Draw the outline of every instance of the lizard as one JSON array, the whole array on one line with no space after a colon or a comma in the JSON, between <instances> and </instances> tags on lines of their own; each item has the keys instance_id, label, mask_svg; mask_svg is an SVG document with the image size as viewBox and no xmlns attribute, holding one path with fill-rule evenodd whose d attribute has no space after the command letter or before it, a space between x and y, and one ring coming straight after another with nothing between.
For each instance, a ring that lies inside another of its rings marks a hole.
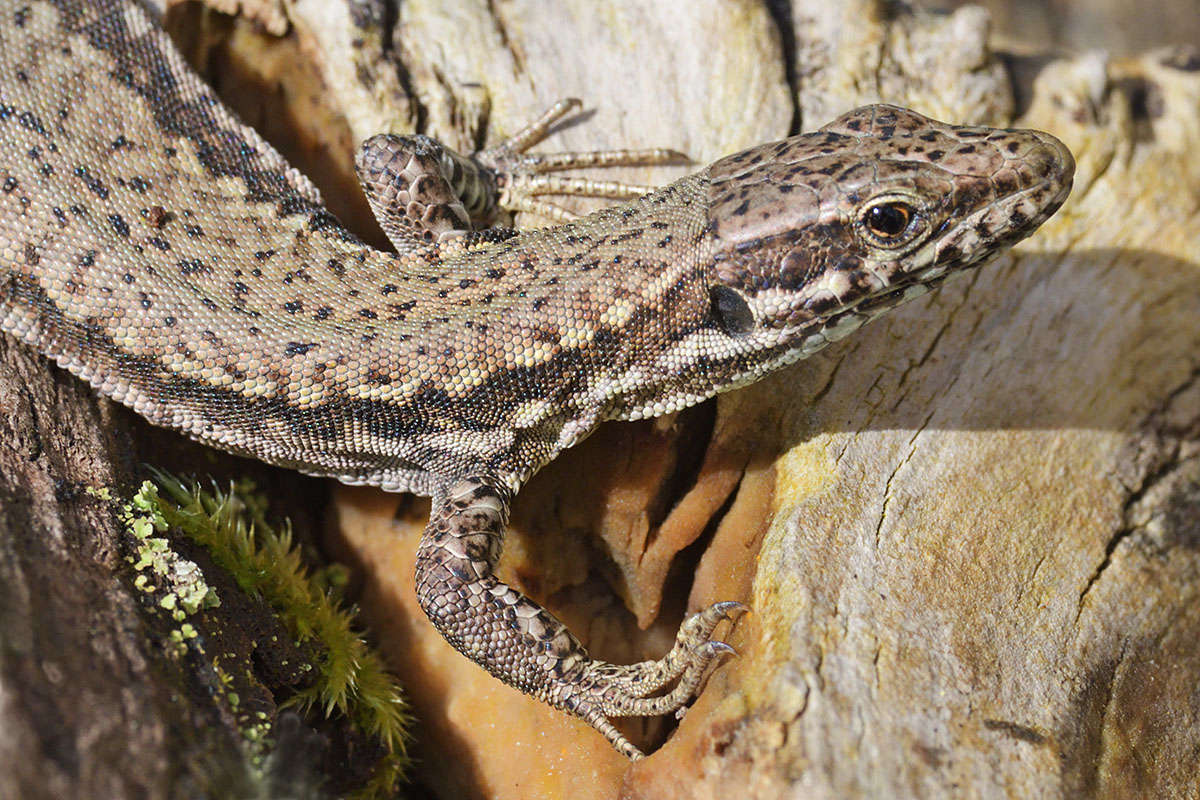
<instances>
[{"instance_id":1,"label":"lizard","mask_svg":"<svg viewBox=\"0 0 1200 800\"><path fill-rule=\"evenodd\" d=\"M672 650L660 659L624 666L591 658L580 641L546 609L496 577L510 503L527 478L607 420L639 420L684 408L813 354L881 314L991 260L1031 234L1060 207L1070 192L1075 163L1067 147L1046 132L949 125L897 106L865 105L812 132L736 153L641 197L537 231L486 226L498 180L429 138L379 135L362 144L356 163L365 194L396 252L368 247L325 210L315 186L229 111L189 67L148 12L130 0L25 0L5 3L0 16L0 327L150 421L222 449L320 476L432 497L431 516L416 555L416 588L421 608L448 643L502 681L588 722L631 760L643 755L611 722L616 717L678 712L692 699L707 670L733 649L712 637L719 624L746 609L740 603L720 602L684 620Z\"/></svg>"}]
</instances>

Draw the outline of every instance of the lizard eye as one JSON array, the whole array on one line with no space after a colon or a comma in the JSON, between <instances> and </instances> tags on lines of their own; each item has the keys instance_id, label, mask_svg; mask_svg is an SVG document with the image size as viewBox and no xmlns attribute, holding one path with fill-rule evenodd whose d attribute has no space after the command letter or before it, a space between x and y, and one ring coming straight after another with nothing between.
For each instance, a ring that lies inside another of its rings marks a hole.
<instances>
[{"instance_id":1,"label":"lizard eye","mask_svg":"<svg viewBox=\"0 0 1200 800\"><path fill-rule=\"evenodd\" d=\"M895 197L885 197L877 200L867 207L859 218L860 229L871 244L879 247L894 248L908 244L917 234L920 227L918 210L910 203Z\"/></svg>"},{"instance_id":2,"label":"lizard eye","mask_svg":"<svg viewBox=\"0 0 1200 800\"><path fill-rule=\"evenodd\" d=\"M753 313L745 297L737 291L722 284L709 288L711 312L721 330L731 337L740 337L750 332L754 326Z\"/></svg>"},{"instance_id":3,"label":"lizard eye","mask_svg":"<svg viewBox=\"0 0 1200 800\"><path fill-rule=\"evenodd\" d=\"M902 234L907 227L911 218L912 212L911 208L905 204L899 203L889 203L871 207L864 220L871 232L882 238L893 238Z\"/></svg>"}]
</instances>

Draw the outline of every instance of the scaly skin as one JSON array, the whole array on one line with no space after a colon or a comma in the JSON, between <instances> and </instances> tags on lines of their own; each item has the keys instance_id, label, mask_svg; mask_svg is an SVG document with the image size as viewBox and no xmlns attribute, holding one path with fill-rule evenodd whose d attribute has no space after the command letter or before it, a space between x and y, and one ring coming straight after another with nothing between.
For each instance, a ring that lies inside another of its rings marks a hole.
<instances>
[{"instance_id":1,"label":"scaly skin","mask_svg":"<svg viewBox=\"0 0 1200 800\"><path fill-rule=\"evenodd\" d=\"M540 232L468 231L470 213L438 171L446 159L417 141L384 137L368 141L358 161L367 193L399 253L366 247L326 212L314 187L213 97L144 14L124 0L101 0L71 12L43 0L0 8L0 325L146 418L218 447L338 480L432 495L435 508L417 557L417 588L422 607L449 642L498 678L592 723L625 755L641 756L610 724L612 716L667 713L689 701L708 665L730 648L710 639L715 625L741 607L722 603L685 622L674 650L661 660L626 667L597 662L552 614L495 578L510 500L527 477L607 419L637 419L677 410L808 355L884 311L986 262L1032 232L1064 202L1074 168L1067 148L1044 133L949 126L896 107L874 106L852 111L819 131L736 154L633 202Z\"/></svg>"}]
</instances>

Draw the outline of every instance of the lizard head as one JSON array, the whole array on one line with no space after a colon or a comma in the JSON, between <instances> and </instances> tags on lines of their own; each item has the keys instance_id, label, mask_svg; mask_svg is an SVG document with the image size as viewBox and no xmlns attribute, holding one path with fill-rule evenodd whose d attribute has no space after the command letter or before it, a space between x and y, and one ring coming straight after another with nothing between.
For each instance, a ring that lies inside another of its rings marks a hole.
<instances>
[{"instance_id":1,"label":"lizard head","mask_svg":"<svg viewBox=\"0 0 1200 800\"><path fill-rule=\"evenodd\" d=\"M713 264L709 293L711 318L737 349L777 352L771 366L802 358L890 308L940 285L948 278L990 260L1030 234L1060 207L1070 190L1075 163L1068 149L1054 137L1037 131L963 127L944 124L898 107L876 105L853 110L816 132L741 152L714 163L708 173Z\"/></svg>"}]
</instances>

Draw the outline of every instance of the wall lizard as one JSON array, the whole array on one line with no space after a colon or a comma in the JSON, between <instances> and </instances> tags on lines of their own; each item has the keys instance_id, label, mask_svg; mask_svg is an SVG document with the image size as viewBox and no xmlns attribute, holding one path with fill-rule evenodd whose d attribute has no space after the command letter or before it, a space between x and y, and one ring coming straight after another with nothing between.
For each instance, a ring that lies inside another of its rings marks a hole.
<instances>
[{"instance_id":1,"label":"wall lizard","mask_svg":"<svg viewBox=\"0 0 1200 800\"><path fill-rule=\"evenodd\" d=\"M217 447L318 475L432 496L434 509L415 560L421 607L451 645L502 680L590 723L627 757L642 755L610 723L616 716L665 714L689 702L708 666L732 648L710 637L741 605L722 602L684 621L673 649L660 660L631 665L601 663L550 613L495 577L510 501L531 474L607 420L638 419L678 410L807 356L885 311L988 261L1034 231L1067 198L1075 165L1067 148L1044 132L951 126L893 106L869 106L848 113L815 132L737 153L646 196L546 230L475 229L489 183L430 139L383 136L365 142L357 161L365 191L396 253L368 248L324 210L315 187L218 101L142 9L126 0L5 2L0 21L0 326L146 418Z\"/></svg>"}]
</instances>

